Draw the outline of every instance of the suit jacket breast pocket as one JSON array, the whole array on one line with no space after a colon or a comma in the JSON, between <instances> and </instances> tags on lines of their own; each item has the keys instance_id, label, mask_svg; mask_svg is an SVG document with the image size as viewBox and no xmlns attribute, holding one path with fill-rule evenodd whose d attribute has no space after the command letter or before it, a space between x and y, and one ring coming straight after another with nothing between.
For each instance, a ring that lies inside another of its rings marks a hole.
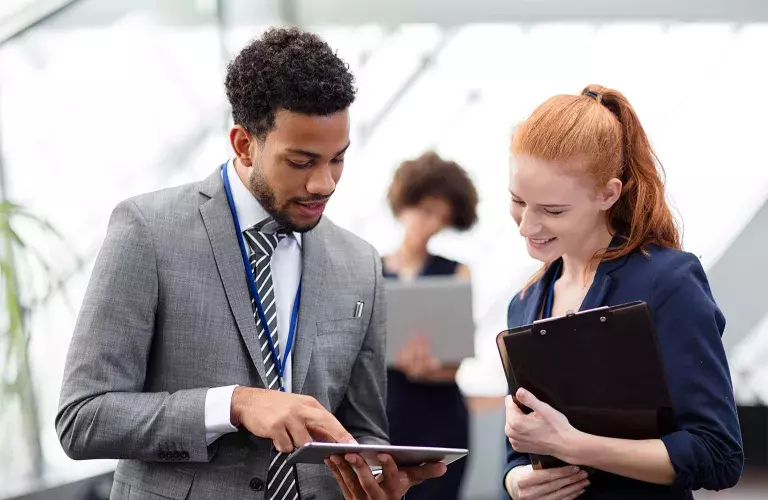
<instances>
[{"instance_id":1,"label":"suit jacket breast pocket","mask_svg":"<svg viewBox=\"0 0 768 500\"><path fill-rule=\"evenodd\" d=\"M313 352L312 359L322 377L328 377L327 386L341 388L346 387L354 364L358 357L365 334L363 329L364 323L361 317L317 322L317 335Z\"/></svg>"},{"instance_id":2,"label":"suit jacket breast pocket","mask_svg":"<svg viewBox=\"0 0 768 500\"><path fill-rule=\"evenodd\" d=\"M363 318L359 318L349 317L351 318L346 318L331 320L317 322L317 332L319 337L325 337L331 335L335 335L342 339L343 336L360 337L362 340L364 321L363 323Z\"/></svg>"}]
</instances>

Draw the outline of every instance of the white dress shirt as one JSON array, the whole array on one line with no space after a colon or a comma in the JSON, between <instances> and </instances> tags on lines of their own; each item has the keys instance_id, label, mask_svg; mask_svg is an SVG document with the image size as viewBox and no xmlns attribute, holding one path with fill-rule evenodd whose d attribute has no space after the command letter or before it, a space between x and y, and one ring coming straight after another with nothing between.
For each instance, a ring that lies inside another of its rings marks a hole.
<instances>
[{"instance_id":1,"label":"white dress shirt","mask_svg":"<svg viewBox=\"0 0 768 500\"><path fill-rule=\"evenodd\" d=\"M286 347L294 301L301 277L302 269L301 249L302 239L300 233L291 233L290 237L282 238L272 256L270 263L276 300L280 357L282 362ZM237 431L230 421L231 398L236 385L208 389L206 394L205 407L205 418L206 440L209 445L224 434ZM226 166L235 207L242 231L244 231L269 216L239 177L234 166L234 158L230 158ZM283 386L286 392L292 392L292 355L289 354L285 367ZM294 336L294 346L298 340Z\"/></svg>"}]
</instances>

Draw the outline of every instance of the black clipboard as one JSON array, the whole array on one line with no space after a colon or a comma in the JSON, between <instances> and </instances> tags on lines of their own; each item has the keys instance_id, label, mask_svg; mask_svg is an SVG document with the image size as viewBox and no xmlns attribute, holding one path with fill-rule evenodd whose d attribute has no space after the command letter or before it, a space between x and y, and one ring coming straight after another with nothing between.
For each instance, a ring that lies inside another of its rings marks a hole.
<instances>
[{"instance_id":1,"label":"black clipboard","mask_svg":"<svg viewBox=\"0 0 768 500\"><path fill-rule=\"evenodd\" d=\"M532 324L503 331L497 335L497 344L511 395L523 387L565 415L573 426L581 431L606 437L630 439L657 439L676 430L676 423L650 311L646 303L638 301L625 304L588 310L565 316L536 321ZM537 469L567 465L554 457L531 455L532 465ZM514 400L525 412L532 411Z\"/></svg>"}]
</instances>

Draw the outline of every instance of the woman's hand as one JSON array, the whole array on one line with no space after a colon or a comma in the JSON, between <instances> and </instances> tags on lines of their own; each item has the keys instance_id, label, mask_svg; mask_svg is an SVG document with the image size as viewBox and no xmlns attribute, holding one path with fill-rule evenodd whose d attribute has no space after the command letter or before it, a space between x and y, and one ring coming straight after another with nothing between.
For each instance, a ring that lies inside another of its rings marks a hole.
<instances>
[{"instance_id":1,"label":"woman's hand","mask_svg":"<svg viewBox=\"0 0 768 500\"><path fill-rule=\"evenodd\" d=\"M570 466L541 470L534 470L531 465L516 467L509 472L505 480L505 485L508 493L515 500L571 500L581 495L589 484L586 471L581 470L577 467Z\"/></svg>"},{"instance_id":2,"label":"woman's hand","mask_svg":"<svg viewBox=\"0 0 768 500\"><path fill-rule=\"evenodd\" d=\"M564 415L547 404L539 400L532 394L521 387L516 394L518 401L534 411L526 415L508 395L505 401L506 413L505 433L513 449L520 453L529 453L553 456L567 462L569 454L570 444L579 433L569 422Z\"/></svg>"},{"instance_id":3,"label":"woman's hand","mask_svg":"<svg viewBox=\"0 0 768 500\"><path fill-rule=\"evenodd\" d=\"M518 452L553 456L569 464L576 464L583 467L589 467L637 480L656 484L669 485L674 483L676 474L666 447L660 439L634 440L610 438L584 433L572 427L565 416L524 389L519 389L515 395L521 404L534 411L526 415L508 395L506 401L506 417L505 432L513 449Z\"/></svg>"},{"instance_id":4,"label":"woman's hand","mask_svg":"<svg viewBox=\"0 0 768 500\"><path fill-rule=\"evenodd\" d=\"M431 380L432 376L440 370L442 366L439 360L432 355L429 340L425 337L418 336L413 338L402 347L398 353L396 361L396 368L407 376L410 380L419 381Z\"/></svg>"}]
</instances>

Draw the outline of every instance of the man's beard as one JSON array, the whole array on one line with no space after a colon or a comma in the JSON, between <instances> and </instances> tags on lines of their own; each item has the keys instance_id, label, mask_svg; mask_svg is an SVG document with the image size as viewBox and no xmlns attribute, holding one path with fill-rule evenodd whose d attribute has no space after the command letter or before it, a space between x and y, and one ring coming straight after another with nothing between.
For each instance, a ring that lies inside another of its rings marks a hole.
<instances>
[{"instance_id":1,"label":"man's beard","mask_svg":"<svg viewBox=\"0 0 768 500\"><path fill-rule=\"evenodd\" d=\"M300 225L291 219L289 212L290 203L297 201L307 202L328 200L329 196L317 196L306 199L301 199L287 200L282 206L278 206L276 196L274 191L268 184L261 172L261 166L257 164L253 167L249 182L251 191L264 209L278 224L288 232L304 233L313 229L322 220L322 215L314 222L310 224Z\"/></svg>"}]
</instances>

